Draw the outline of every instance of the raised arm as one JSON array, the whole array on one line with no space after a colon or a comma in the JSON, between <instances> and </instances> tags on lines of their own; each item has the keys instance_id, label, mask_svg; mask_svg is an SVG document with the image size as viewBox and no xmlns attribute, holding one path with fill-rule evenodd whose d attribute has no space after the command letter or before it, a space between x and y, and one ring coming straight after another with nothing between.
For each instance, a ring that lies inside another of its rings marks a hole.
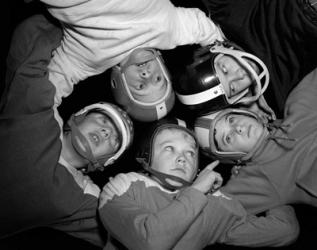
<instances>
[{"instance_id":1,"label":"raised arm","mask_svg":"<svg viewBox=\"0 0 317 250\"><path fill-rule=\"evenodd\" d=\"M163 0L159 1L151 0L136 0L114 1L108 2L97 0L68 0L64 1L40 0L46 4L48 9L56 18L65 23L70 24L79 31L86 30L81 36L87 36L86 32L90 32L94 29L109 30L114 30L104 38L116 37L117 32L113 29L132 27L135 31L134 35L137 34L137 30L146 23L148 28L148 32L154 32L150 29L156 30L160 40L159 42L155 42L156 38L152 37L152 40L144 40L137 44L133 42L135 47L140 46L146 43L146 46L155 47L159 49L170 49L176 46L186 44L199 44L206 45L212 43L216 39L222 40L223 36L220 29L208 18L204 12L197 8L191 8L175 7L170 0ZM130 40L138 41L135 36L131 36ZM130 22L130 26L125 27L126 22ZM101 23L101 21L109 21L106 23ZM119 43L124 42L119 40Z\"/></svg>"},{"instance_id":2,"label":"raised arm","mask_svg":"<svg viewBox=\"0 0 317 250\"><path fill-rule=\"evenodd\" d=\"M80 1L63 1L43 0L51 14L62 22L64 33L61 45L55 52L50 67L50 79L56 87L60 98L68 96L72 91L73 85L90 76L99 74L118 64L129 55L132 50L138 47L151 47L163 50L172 49L179 45L192 44L199 44L206 45L217 39L222 40L221 30L198 8L177 8L168 0L141 0L109 1L92 0Z\"/></svg>"},{"instance_id":3,"label":"raised arm","mask_svg":"<svg viewBox=\"0 0 317 250\"><path fill-rule=\"evenodd\" d=\"M208 204L200 215L191 226L190 228L178 242L174 249L201 249L208 245L217 243L240 246L253 247L264 247L266 246L275 247L288 245L296 239L299 233L299 226L293 209L289 206L284 206L268 211L265 216L258 217L253 215L247 215L242 206L235 200L225 196L210 197Z\"/></svg>"},{"instance_id":4,"label":"raised arm","mask_svg":"<svg viewBox=\"0 0 317 250\"><path fill-rule=\"evenodd\" d=\"M248 215L245 219L239 222L235 223L227 233L226 237L222 243L233 245L242 245L250 247L262 247L267 246L274 247L285 246L290 244L294 242L297 238L299 234L299 226L294 209L290 206L284 206L278 207L270 210L263 216Z\"/></svg>"},{"instance_id":5,"label":"raised arm","mask_svg":"<svg viewBox=\"0 0 317 250\"><path fill-rule=\"evenodd\" d=\"M105 241L99 231L99 222L96 216L100 189L87 177L72 168L67 168L57 162L60 156L61 148L60 138L62 131L62 123L54 103L55 87L49 80L47 66L50 60L52 51L60 44L61 30L52 25L41 15L35 15L22 22L14 31L8 56L7 65L6 89L2 99L0 122L0 146L1 150L0 163L2 172L0 180L4 188L0 194L0 199L5 205L0 208L0 238L21 231L41 226L50 226L64 231L102 247Z\"/></svg>"},{"instance_id":6,"label":"raised arm","mask_svg":"<svg viewBox=\"0 0 317 250\"><path fill-rule=\"evenodd\" d=\"M43 16L37 15L27 19L17 26L12 37L7 59L6 72L5 89L1 99L1 111L9 115L33 114L47 110L51 110L54 105L54 101L55 88L49 81L47 75L47 65L51 58L51 54L54 49L59 46L62 35L61 31L53 25L48 22Z\"/></svg>"}]
</instances>

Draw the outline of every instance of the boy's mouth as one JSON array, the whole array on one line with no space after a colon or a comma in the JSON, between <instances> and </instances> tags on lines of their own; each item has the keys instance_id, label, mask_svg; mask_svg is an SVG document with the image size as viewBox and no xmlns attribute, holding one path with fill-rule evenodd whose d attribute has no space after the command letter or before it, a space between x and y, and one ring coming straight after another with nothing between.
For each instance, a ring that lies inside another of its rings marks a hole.
<instances>
[{"instance_id":1,"label":"boy's mouth","mask_svg":"<svg viewBox=\"0 0 317 250\"><path fill-rule=\"evenodd\" d=\"M184 168L174 168L173 171L176 170L174 171L183 172L181 173L186 174L186 172Z\"/></svg>"},{"instance_id":2,"label":"boy's mouth","mask_svg":"<svg viewBox=\"0 0 317 250\"><path fill-rule=\"evenodd\" d=\"M99 136L95 133L92 133L92 132L88 134L89 136L90 141L96 146L98 146L100 142L100 140Z\"/></svg>"},{"instance_id":3,"label":"boy's mouth","mask_svg":"<svg viewBox=\"0 0 317 250\"><path fill-rule=\"evenodd\" d=\"M151 59L149 60L144 60L140 62L136 62L135 65L139 67L143 67L146 66L147 63L153 60Z\"/></svg>"}]
</instances>

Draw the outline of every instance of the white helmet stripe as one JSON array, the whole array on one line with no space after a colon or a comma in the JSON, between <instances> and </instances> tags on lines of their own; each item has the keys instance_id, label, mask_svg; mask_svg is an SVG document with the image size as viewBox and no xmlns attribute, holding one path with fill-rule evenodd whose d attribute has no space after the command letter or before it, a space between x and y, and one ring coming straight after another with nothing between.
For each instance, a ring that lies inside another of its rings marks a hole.
<instances>
[{"instance_id":1,"label":"white helmet stripe","mask_svg":"<svg viewBox=\"0 0 317 250\"><path fill-rule=\"evenodd\" d=\"M214 87L198 93L189 95L183 95L176 93L177 96L182 103L186 105L194 105L198 104L203 103L210 100L215 98L221 95L225 95L225 92L222 86L223 85L218 85Z\"/></svg>"}]
</instances>

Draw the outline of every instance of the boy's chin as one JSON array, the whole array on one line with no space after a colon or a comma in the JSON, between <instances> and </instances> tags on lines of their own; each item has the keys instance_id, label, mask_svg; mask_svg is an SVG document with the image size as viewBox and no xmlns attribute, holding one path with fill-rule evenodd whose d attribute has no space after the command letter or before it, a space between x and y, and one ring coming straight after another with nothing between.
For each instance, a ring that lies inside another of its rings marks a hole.
<instances>
[{"instance_id":1,"label":"boy's chin","mask_svg":"<svg viewBox=\"0 0 317 250\"><path fill-rule=\"evenodd\" d=\"M175 186L176 187L181 187L183 184L173 180L167 178L166 181L168 183L171 185Z\"/></svg>"}]
</instances>

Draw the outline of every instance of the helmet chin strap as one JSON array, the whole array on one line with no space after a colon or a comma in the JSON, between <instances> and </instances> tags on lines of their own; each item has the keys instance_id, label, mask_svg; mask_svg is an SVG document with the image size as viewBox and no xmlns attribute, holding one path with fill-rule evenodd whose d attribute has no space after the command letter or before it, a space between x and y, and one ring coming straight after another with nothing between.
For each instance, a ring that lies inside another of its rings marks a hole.
<instances>
[{"instance_id":1,"label":"helmet chin strap","mask_svg":"<svg viewBox=\"0 0 317 250\"><path fill-rule=\"evenodd\" d=\"M86 167L83 172L86 173L91 172L97 170L103 171L104 167L103 164L107 158L108 159L113 155L106 155L97 160L94 156L87 140L82 134L78 128L72 117L69 121L68 123L70 127L71 133L71 142L75 150L80 156L88 161L87 169Z\"/></svg>"},{"instance_id":2,"label":"helmet chin strap","mask_svg":"<svg viewBox=\"0 0 317 250\"><path fill-rule=\"evenodd\" d=\"M163 187L173 191L176 190L186 187L190 186L192 183L185 180L179 177L163 173L160 172L152 169L149 167L148 163L146 163L144 159L139 158L136 160L142 164L144 169L149 173L156 177L161 183ZM168 182L168 180L171 180L180 184L181 185L174 185Z\"/></svg>"}]
</instances>

